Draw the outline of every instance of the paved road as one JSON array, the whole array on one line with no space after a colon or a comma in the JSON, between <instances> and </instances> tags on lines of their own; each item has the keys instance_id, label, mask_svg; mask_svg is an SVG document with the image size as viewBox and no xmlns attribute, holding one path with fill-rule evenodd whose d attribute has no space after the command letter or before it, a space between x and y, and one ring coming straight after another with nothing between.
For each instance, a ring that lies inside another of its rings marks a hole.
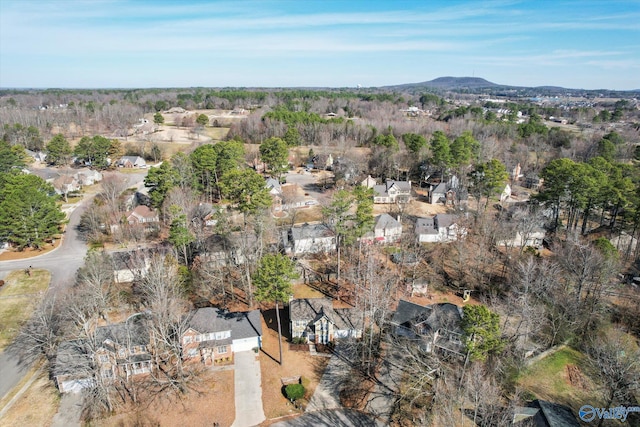
<instances>
[{"instance_id":1,"label":"paved road","mask_svg":"<svg viewBox=\"0 0 640 427\"><path fill-rule=\"evenodd\" d=\"M57 292L66 289L74 283L77 270L82 266L87 250L86 243L79 238L77 228L82 214L92 201L94 197L86 197L75 210L71 213L62 244L56 249L46 254L22 260L0 262L0 279L6 276L10 271L24 269L30 267L49 270L51 274L50 292ZM23 377L30 366L20 365L16 356L12 352L10 347L0 354L0 398L10 391ZM144 173L123 175L127 180L127 186L139 188L146 174L146 170Z\"/></svg>"},{"instance_id":2,"label":"paved road","mask_svg":"<svg viewBox=\"0 0 640 427\"><path fill-rule=\"evenodd\" d=\"M235 369L234 374L235 396L235 405L236 417L231 427L249 427L258 425L266 418L263 410L261 378L260 364L256 353L252 351L242 351L234 354Z\"/></svg>"},{"instance_id":3,"label":"paved road","mask_svg":"<svg viewBox=\"0 0 640 427\"><path fill-rule=\"evenodd\" d=\"M383 427L385 424L367 414L358 411L346 409L337 409L335 410L325 410L313 412L307 412L301 416L293 419L279 422L272 425L272 427L375 427Z\"/></svg>"}]
</instances>

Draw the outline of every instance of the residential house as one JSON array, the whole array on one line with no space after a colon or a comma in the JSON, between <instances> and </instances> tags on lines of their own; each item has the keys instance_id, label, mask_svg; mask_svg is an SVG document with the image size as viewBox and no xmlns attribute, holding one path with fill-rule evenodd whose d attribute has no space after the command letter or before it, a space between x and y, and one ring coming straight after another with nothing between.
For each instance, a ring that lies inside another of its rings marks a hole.
<instances>
[{"instance_id":1,"label":"residential house","mask_svg":"<svg viewBox=\"0 0 640 427\"><path fill-rule=\"evenodd\" d=\"M295 255L310 254L315 253L330 252L336 249L336 235L330 228L323 224L305 224L301 226L295 226L289 229L289 231L283 234L282 239L285 252Z\"/></svg>"},{"instance_id":2,"label":"residential house","mask_svg":"<svg viewBox=\"0 0 640 427\"><path fill-rule=\"evenodd\" d=\"M134 376L151 373L153 368L150 341L150 336L146 321L142 312L128 318L125 322L99 327L95 330L95 340L97 347L95 353L96 361L102 378L110 379L115 377L128 379Z\"/></svg>"},{"instance_id":3,"label":"residential house","mask_svg":"<svg viewBox=\"0 0 640 427\"><path fill-rule=\"evenodd\" d=\"M96 376L99 375L102 381L111 381L117 378L127 381L137 376L152 373L153 367L149 333L145 318L139 312L122 323L96 327L92 340L82 339L62 342L58 349L53 369L54 380L61 393L74 392L79 392L94 385Z\"/></svg>"},{"instance_id":4,"label":"residential house","mask_svg":"<svg viewBox=\"0 0 640 427\"><path fill-rule=\"evenodd\" d=\"M188 329L182 334L183 358L189 361L199 361L207 365L223 362L232 361L234 353L253 350L261 348L261 340L262 334L260 314L260 310L232 313L217 308L206 307L199 309L192 313L188 321Z\"/></svg>"},{"instance_id":5,"label":"residential house","mask_svg":"<svg viewBox=\"0 0 640 427\"><path fill-rule=\"evenodd\" d=\"M215 226L219 222L216 218L216 214L222 212L222 209L217 207L210 203L200 203L194 210L192 217L192 221L196 222L202 227L211 227Z\"/></svg>"},{"instance_id":6,"label":"residential house","mask_svg":"<svg viewBox=\"0 0 640 427\"><path fill-rule=\"evenodd\" d=\"M336 339L351 338L360 338L362 334L362 321L352 308L333 308L332 300L325 298L308 298L304 299L294 299L289 302L290 326L291 339L300 338L305 338L308 343L326 344Z\"/></svg>"},{"instance_id":7,"label":"residential house","mask_svg":"<svg viewBox=\"0 0 640 427\"><path fill-rule=\"evenodd\" d=\"M75 176L80 185L85 186L93 185L98 182L99 182L103 179L103 175L99 171L90 169L86 169L78 172Z\"/></svg>"},{"instance_id":8,"label":"residential house","mask_svg":"<svg viewBox=\"0 0 640 427\"><path fill-rule=\"evenodd\" d=\"M282 191L281 185L279 181L272 177L268 177L266 181L265 185L269 192L272 196L277 196L281 195Z\"/></svg>"},{"instance_id":9,"label":"residential house","mask_svg":"<svg viewBox=\"0 0 640 427\"><path fill-rule=\"evenodd\" d=\"M52 375L55 383L61 393L78 393L85 389L92 387L95 383L93 375L93 368L94 364L91 350L86 340L75 340L71 341L63 341L58 347L52 371Z\"/></svg>"},{"instance_id":10,"label":"residential house","mask_svg":"<svg viewBox=\"0 0 640 427\"><path fill-rule=\"evenodd\" d=\"M454 175L447 180L437 183L431 183L428 195L429 202L432 204L442 203L449 206L452 206L457 204L466 202L468 196L466 191L460 187L458 177Z\"/></svg>"},{"instance_id":11,"label":"residential house","mask_svg":"<svg viewBox=\"0 0 640 427\"><path fill-rule=\"evenodd\" d=\"M441 351L463 357L462 331L460 325L462 318L462 308L450 303L443 303L423 306L401 299L390 323L394 326L393 333L397 336L402 337L419 342L423 349L428 352Z\"/></svg>"},{"instance_id":12,"label":"residential house","mask_svg":"<svg viewBox=\"0 0 640 427\"><path fill-rule=\"evenodd\" d=\"M150 266L150 262L152 254L150 250L137 250L133 251L123 251L111 253L110 255L113 267L114 281L116 283L127 283L139 280L147 276Z\"/></svg>"},{"instance_id":13,"label":"residential house","mask_svg":"<svg viewBox=\"0 0 640 427\"><path fill-rule=\"evenodd\" d=\"M535 174L527 174L524 181L524 186L527 188L535 190L540 190L544 183L544 179Z\"/></svg>"},{"instance_id":14,"label":"residential house","mask_svg":"<svg viewBox=\"0 0 640 427\"><path fill-rule=\"evenodd\" d=\"M411 181L397 181L388 179L384 185L376 185L373 187L374 193L374 203L382 204L399 203L408 203L411 198Z\"/></svg>"},{"instance_id":15,"label":"residential house","mask_svg":"<svg viewBox=\"0 0 640 427\"><path fill-rule=\"evenodd\" d=\"M369 243L379 243L383 244L390 243L394 243L400 240L402 233L402 226L399 221L388 214L385 213L377 216L375 219L373 232L369 232L363 236L362 241Z\"/></svg>"},{"instance_id":16,"label":"residential house","mask_svg":"<svg viewBox=\"0 0 640 427\"><path fill-rule=\"evenodd\" d=\"M139 205L132 210L126 217L127 221L130 225L136 225L143 224L150 225L159 223L159 217L158 212L144 205Z\"/></svg>"},{"instance_id":17,"label":"residential house","mask_svg":"<svg viewBox=\"0 0 640 427\"><path fill-rule=\"evenodd\" d=\"M238 266L246 263L246 256L254 253L253 249L257 244L257 237L251 233L232 232L227 235L214 234L206 238L201 248L197 257L199 262L218 267L227 266Z\"/></svg>"},{"instance_id":18,"label":"residential house","mask_svg":"<svg viewBox=\"0 0 640 427\"><path fill-rule=\"evenodd\" d=\"M438 214L433 217L418 218L416 222L415 229L416 238L417 242L421 243L432 242L430 243L449 242L454 241L466 234L466 230L462 227L458 225L458 217L450 214Z\"/></svg>"},{"instance_id":19,"label":"residential house","mask_svg":"<svg viewBox=\"0 0 640 427\"><path fill-rule=\"evenodd\" d=\"M54 179L52 184L57 194L64 195L81 190L81 185L75 177L68 175L61 175Z\"/></svg>"},{"instance_id":20,"label":"residential house","mask_svg":"<svg viewBox=\"0 0 640 427\"><path fill-rule=\"evenodd\" d=\"M376 180L369 175L359 184L362 186L368 188L374 188L377 184Z\"/></svg>"},{"instance_id":21,"label":"residential house","mask_svg":"<svg viewBox=\"0 0 640 427\"><path fill-rule=\"evenodd\" d=\"M47 154L41 151L34 152L34 151L29 150L25 150L25 153L34 159L36 162L43 163L45 162L47 155Z\"/></svg>"},{"instance_id":22,"label":"residential house","mask_svg":"<svg viewBox=\"0 0 640 427\"><path fill-rule=\"evenodd\" d=\"M536 228L525 234L518 230L516 230L512 237L497 241L497 246L502 246L514 248L532 247L539 250L543 247L543 242L547 232L542 228Z\"/></svg>"},{"instance_id":23,"label":"residential house","mask_svg":"<svg viewBox=\"0 0 640 427\"><path fill-rule=\"evenodd\" d=\"M134 168L143 168L147 166L145 161L142 157L138 156L122 156L116 163L117 167Z\"/></svg>"}]
</instances>

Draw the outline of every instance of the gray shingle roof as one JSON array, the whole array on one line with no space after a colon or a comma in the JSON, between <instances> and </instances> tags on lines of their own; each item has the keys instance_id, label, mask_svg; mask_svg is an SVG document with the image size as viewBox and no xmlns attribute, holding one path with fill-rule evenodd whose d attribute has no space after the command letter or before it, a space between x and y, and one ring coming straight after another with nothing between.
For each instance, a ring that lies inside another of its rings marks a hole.
<instances>
[{"instance_id":1,"label":"gray shingle roof","mask_svg":"<svg viewBox=\"0 0 640 427\"><path fill-rule=\"evenodd\" d=\"M427 306L423 306L400 299L397 309L392 318L392 323L410 329L421 323L423 330L428 330L435 331L442 328L459 333L459 324L462 317L460 308L454 304L448 303L435 304Z\"/></svg>"},{"instance_id":2,"label":"gray shingle roof","mask_svg":"<svg viewBox=\"0 0 640 427\"><path fill-rule=\"evenodd\" d=\"M294 241L297 241L305 239L319 238L330 237L334 236L333 231L323 224L304 224L304 225L291 228L291 234Z\"/></svg>"},{"instance_id":3,"label":"gray shingle roof","mask_svg":"<svg viewBox=\"0 0 640 427\"><path fill-rule=\"evenodd\" d=\"M435 225L435 221L433 217L429 217L425 218L418 218L416 222L415 229L415 233L419 235L422 234L438 234L438 231Z\"/></svg>"},{"instance_id":4,"label":"gray shingle roof","mask_svg":"<svg viewBox=\"0 0 640 427\"><path fill-rule=\"evenodd\" d=\"M290 321L296 321L315 322L325 314L335 326L338 330L360 329L360 318L354 313L353 309L346 308L340 309L334 309L332 301L326 298L308 298L306 299L294 299L289 303L290 315Z\"/></svg>"},{"instance_id":5,"label":"gray shingle roof","mask_svg":"<svg viewBox=\"0 0 640 427\"><path fill-rule=\"evenodd\" d=\"M95 339L100 348L108 340L127 347L148 345L150 341L150 337L146 322L143 316L130 317L130 320L125 322L106 326L98 327L95 332Z\"/></svg>"},{"instance_id":6,"label":"gray shingle roof","mask_svg":"<svg viewBox=\"0 0 640 427\"><path fill-rule=\"evenodd\" d=\"M204 307L195 311L189 322L189 327L200 333L220 332L230 330L232 339L239 339L255 337L262 335L260 316L259 310L255 310L247 312L237 312L233 313L212 307Z\"/></svg>"},{"instance_id":7,"label":"gray shingle roof","mask_svg":"<svg viewBox=\"0 0 640 427\"><path fill-rule=\"evenodd\" d=\"M398 221L388 214L384 213L376 217L375 222L374 229L379 230L383 230L397 228L401 227L401 225Z\"/></svg>"}]
</instances>

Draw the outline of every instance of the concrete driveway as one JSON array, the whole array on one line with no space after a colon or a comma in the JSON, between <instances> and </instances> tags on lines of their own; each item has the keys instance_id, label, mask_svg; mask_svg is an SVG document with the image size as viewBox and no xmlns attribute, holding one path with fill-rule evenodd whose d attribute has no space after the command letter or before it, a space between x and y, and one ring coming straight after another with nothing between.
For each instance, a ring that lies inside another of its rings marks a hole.
<instances>
[{"instance_id":1,"label":"concrete driveway","mask_svg":"<svg viewBox=\"0 0 640 427\"><path fill-rule=\"evenodd\" d=\"M340 402L339 389L346 374L350 369L347 363L335 353L331 358L315 391L306 409L306 412L311 412L325 410L343 409Z\"/></svg>"},{"instance_id":2,"label":"concrete driveway","mask_svg":"<svg viewBox=\"0 0 640 427\"><path fill-rule=\"evenodd\" d=\"M266 419L263 408L260 364L256 354L252 351L239 352L234 354L235 367L234 374L235 396L235 403L236 417L232 427L249 427L258 425Z\"/></svg>"}]
</instances>

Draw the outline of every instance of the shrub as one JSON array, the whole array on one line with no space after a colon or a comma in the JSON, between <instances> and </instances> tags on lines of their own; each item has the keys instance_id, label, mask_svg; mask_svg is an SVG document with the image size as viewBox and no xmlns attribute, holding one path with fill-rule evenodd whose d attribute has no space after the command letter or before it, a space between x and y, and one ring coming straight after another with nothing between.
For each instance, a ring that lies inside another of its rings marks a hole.
<instances>
[{"instance_id":1,"label":"shrub","mask_svg":"<svg viewBox=\"0 0 640 427\"><path fill-rule=\"evenodd\" d=\"M285 387L285 393L288 399L293 402L303 397L305 393L305 389L303 385L301 384L290 384Z\"/></svg>"}]
</instances>

